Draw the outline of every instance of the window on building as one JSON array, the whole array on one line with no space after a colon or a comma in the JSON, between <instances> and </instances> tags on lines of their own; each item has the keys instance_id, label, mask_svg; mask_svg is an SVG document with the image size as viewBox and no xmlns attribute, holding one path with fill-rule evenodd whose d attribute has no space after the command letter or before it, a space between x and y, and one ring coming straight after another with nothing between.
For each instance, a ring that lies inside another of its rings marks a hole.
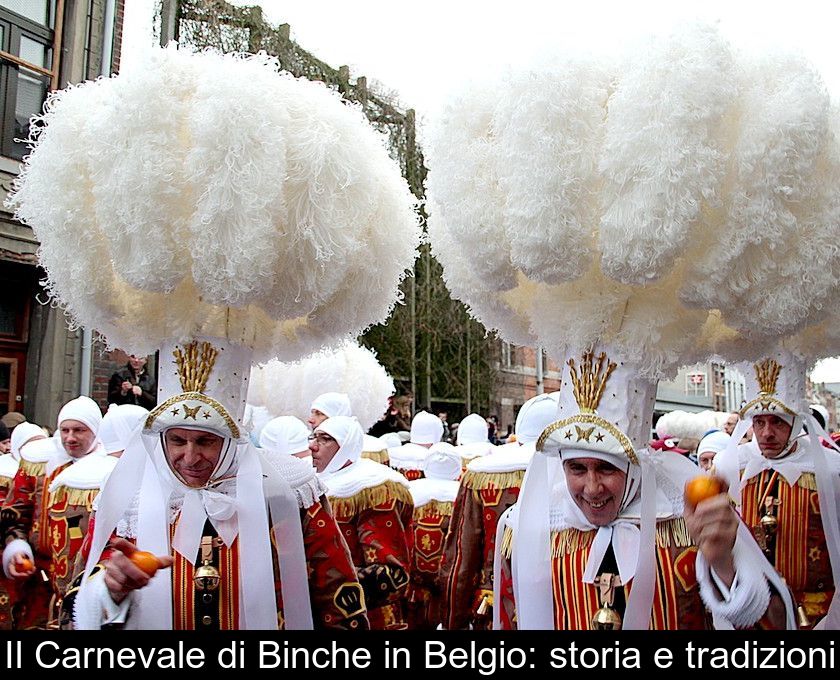
<instances>
[{"instance_id":1,"label":"window on building","mask_svg":"<svg viewBox=\"0 0 840 680\"><path fill-rule=\"evenodd\" d=\"M512 346L509 342L501 341L501 366L504 368L512 368L512 355L513 353Z\"/></svg>"},{"instance_id":2,"label":"window on building","mask_svg":"<svg viewBox=\"0 0 840 680\"><path fill-rule=\"evenodd\" d=\"M708 396L707 376L705 372L690 372L686 374L685 392L687 396L692 396L703 397Z\"/></svg>"},{"instance_id":3,"label":"window on building","mask_svg":"<svg viewBox=\"0 0 840 680\"><path fill-rule=\"evenodd\" d=\"M53 54L55 14L55 0L0 0L0 106L2 110L2 127L0 131L0 154L20 160L28 150L26 144L16 140L24 140L29 136L31 116L40 112L53 81Z\"/></svg>"}]
</instances>

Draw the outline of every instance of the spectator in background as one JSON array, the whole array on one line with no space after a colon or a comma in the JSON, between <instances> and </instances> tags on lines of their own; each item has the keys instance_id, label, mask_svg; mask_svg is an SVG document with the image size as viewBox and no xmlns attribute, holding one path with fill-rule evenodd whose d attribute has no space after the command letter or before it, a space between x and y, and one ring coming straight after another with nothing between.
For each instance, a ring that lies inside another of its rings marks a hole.
<instances>
[{"instance_id":1,"label":"spectator in background","mask_svg":"<svg viewBox=\"0 0 840 680\"><path fill-rule=\"evenodd\" d=\"M731 435L735 428L738 422L739 418L738 412L731 412L728 416L723 428L723 430L727 435Z\"/></svg>"},{"instance_id":2,"label":"spectator in background","mask_svg":"<svg viewBox=\"0 0 840 680\"><path fill-rule=\"evenodd\" d=\"M5 454L11 452L11 435L8 427L4 423L0 422L0 454Z\"/></svg>"},{"instance_id":3,"label":"spectator in background","mask_svg":"<svg viewBox=\"0 0 840 680\"><path fill-rule=\"evenodd\" d=\"M108 402L119 405L128 404L138 405L149 410L153 409L156 405L156 382L146 369L147 358L130 355L128 362L124 368L114 373L109 381Z\"/></svg>"},{"instance_id":4,"label":"spectator in background","mask_svg":"<svg viewBox=\"0 0 840 680\"><path fill-rule=\"evenodd\" d=\"M15 427L21 423L26 421L25 417L22 413L11 411L3 415L0 421L8 428L9 432L13 431Z\"/></svg>"},{"instance_id":5,"label":"spectator in background","mask_svg":"<svg viewBox=\"0 0 840 680\"><path fill-rule=\"evenodd\" d=\"M488 441L494 445L498 445L497 431L498 429L498 419L496 415L492 415L487 418L488 434Z\"/></svg>"}]
</instances>

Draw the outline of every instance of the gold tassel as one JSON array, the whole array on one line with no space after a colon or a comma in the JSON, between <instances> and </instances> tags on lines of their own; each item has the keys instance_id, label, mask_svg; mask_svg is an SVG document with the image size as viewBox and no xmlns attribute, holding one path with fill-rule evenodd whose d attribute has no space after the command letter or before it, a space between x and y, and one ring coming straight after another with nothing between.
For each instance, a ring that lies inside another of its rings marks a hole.
<instances>
[{"instance_id":1,"label":"gold tassel","mask_svg":"<svg viewBox=\"0 0 840 680\"><path fill-rule=\"evenodd\" d=\"M67 505L76 506L85 506L89 511L92 507L92 503L99 493L100 489L78 489L61 486L51 494L51 504L57 504L66 501Z\"/></svg>"},{"instance_id":2,"label":"gold tassel","mask_svg":"<svg viewBox=\"0 0 840 680\"><path fill-rule=\"evenodd\" d=\"M571 528L556 532L552 532L552 558L559 558L571 553L588 548L592 543L597 532L593 530L585 532Z\"/></svg>"},{"instance_id":3,"label":"gold tassel","mask_svg":"<svg viewBox=\"0 0 840 680\"><path fill-rule=\"evenodd\" d=\"M506 559L510 559L512 555L513 531L510 526L505 526L503 532L501 547L501 555Z\"/></svg>"},{"instance_id":4,"label":"gold tassel","mask_svg":"<svg viewBox=\"0 0 840 680\"><path fill-rule=\"evenodd\" d=\"M366 458L378 463L385 465L389 465L389 455L387 449L377 451L362 451L362 458Z\"/></svg>"},{"instance_id":5,"label":"gold tassel","mask_svg":"<svg viewBox=\"0 0 840 680\"><path fill-rule=\"evenodd\" d=\"M374 508L387 502L392 499L407 505L413 506L413 500L409 491L401 484L389 480L373 487L364 489L349 498L327 497L337 518L345 518L355 516L364 510Z\"/></svg>"},{"instance_id":6,"label":"gold tassel","mask_svg":"<svg viewBox=\"0 0 840 680\"><path fill-rule=\"evenodd\" d=\"M448 517L452 515L453 509L453 502L445 502L432 500L421 506L415 507L413 517L416 522L421 522L428 517L432 516L439 517Z\"/></svg>"},{"instance_id":7,"label":"gold tassel","mask_svg":"<svg viewBox=\"0 0 840 680\"><path fill-rule=\"evenodd\" d=\"M36 476L44 476L46 469L46 462L35 463L21 459L19 469L23 471L25 475Z\"/></svg>"},{"instance_id":8,"label":"gold tassel","mask_svg":"<svg viewBox=\"0 0 840 680\"><path fill-rule=\"evenodd\" d=\"M676 518L657 523L656 532L656 543L658 547L669 548L672 544L676 547L682 548L689 547L693 544L683 518Z\"/></svg>"},{"instance_id":9,"label":"gold tassel","mask_svg":"<svg viewBox=\"0 0 840 680\"><path fill-rule=\"evenodd\" d=\"M480 491L491 488L500 489L505 489L513 487L521 487L525 471L523 470L517 470L509 472L475 472L468 469L461 480L461 485L469 489L476 491Z\"/></svg>"},{"instance_id":10,"label":"gold tassel","mask_svg":"<svg viewBox=\"0 0 840 680\"><path fill-rule=\"evenodd\" d=\"M813 491L817 491L817 485L815 475L815 473L805 472L802 473L797 481L797 485L808 490Z\"/></svg>"}]
</instances>

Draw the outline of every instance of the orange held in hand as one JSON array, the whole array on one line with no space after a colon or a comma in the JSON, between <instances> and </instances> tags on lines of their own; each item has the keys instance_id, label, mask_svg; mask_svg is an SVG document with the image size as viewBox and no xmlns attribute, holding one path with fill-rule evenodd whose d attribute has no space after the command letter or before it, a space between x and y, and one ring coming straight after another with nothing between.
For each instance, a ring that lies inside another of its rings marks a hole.
<instances>
[{"instance_id":1,"label":"orange held in hand","mask_svg":"<svg viewBox=\"0 0 840 680\"><path fill-rule=\"evenodd\" d=\"M34 566L33 561L25 557L20 560L19 566L19 572L28 572L34 570Z\"/></svg>"},{"instance_id":2,"label":"orange held in hand","mask_svg":"<svg viewBox=\"0 0 840 680\"><path fill-rule=\"evenodd\" d=\"M136 551L130 555L130 559L135 565L149 576L153 576L161 565L159 560L153 553L146 551Z\"/></svg>"},{"instance_id":3,"label":"orange held in hand","mask_svg":"<svg viewBox=\"0 0 840 680\"><path fill-rule=\"evenodd\" d=\"M690 480L686 485L685 490L685 499L691 506L695 506L700 502L721 494L725 492L725 486L721 479L717 477L706 475L700 475Z\"/></svg>"}]
</instances>

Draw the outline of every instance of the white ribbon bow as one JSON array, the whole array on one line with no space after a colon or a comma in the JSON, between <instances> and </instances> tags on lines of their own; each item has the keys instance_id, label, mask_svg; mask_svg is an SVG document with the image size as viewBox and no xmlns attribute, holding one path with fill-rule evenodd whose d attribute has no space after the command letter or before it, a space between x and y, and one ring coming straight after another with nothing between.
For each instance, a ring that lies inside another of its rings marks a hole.
<instances>
[{"instance_id":1,"label":"white ribbon bow","mask_svg":"<svg viewBox=\"0 0 840 680\"><path fill-rule=\"evenodd\" d=\"M206 520L210 519L211 523L226 546L230 547L238 534L238 524L236 520L237 504L236 498L230 495L207 489L191 489L186 492L173 542L173 548L192 564L195 564Z\"/></svg>"},{"instance_id":2,"label":"white ribbon bow","mask_svg":"<svg viewBox=\"0 0 840 680\"><path fill-rule=\"evenodd\" d=\"M609 526L599 527L592 545L583 577L583 582L594 583L608 547L612 544L622 585L627 584L634 577L639 553L641 531L634 522L618 520Z\"/></svg>"}]
</instances>

